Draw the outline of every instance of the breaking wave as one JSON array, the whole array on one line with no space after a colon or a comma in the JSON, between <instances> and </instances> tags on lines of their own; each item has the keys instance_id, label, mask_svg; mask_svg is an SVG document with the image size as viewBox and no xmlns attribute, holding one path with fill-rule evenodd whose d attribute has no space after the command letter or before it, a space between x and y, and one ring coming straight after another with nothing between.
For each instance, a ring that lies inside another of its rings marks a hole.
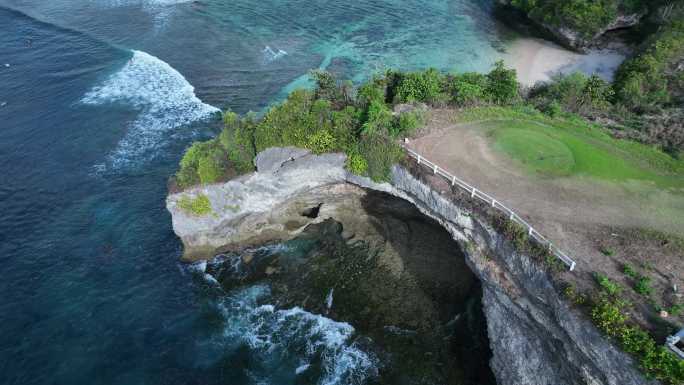
<instances>
[{"instance_id":1,"label":"breaking wave","mask_svg":"<svg viewBox=\"0 0 684 385\"><path fill-rule=\"evenodd\" d=\"M285 51L281 49L274 50L270 46L266 46L262 51L263 55L263 62L266 64L277 60L289 54Z\"/></svg>"},{"instance_id":2,"label":"breaking wave","mask_svg":"<svg viewBox=\"0 0 684 385\"><path fill-rule=\"evenodd\" d=\"M364 384L368 379L378 376L378 359L374 354L364 350L356 340L355 330L351 325L308 312L298 307L280 310L269 304L260 304L263 300L268 299L271 290L265 285L254 285L225 296L219 301L218 308L224 321L223 333L212 342L221 344L225 354L248 348L251 361L259 364L249 368L249 375L255 383L270 383L275 378L289 382L300 376L315 380L318 385Z\"/></svg>"},{"instance_id":3,"label":"breaking wave","mask_svg":"<svg viewBox=\"0 0 684 385\"><path fill-rule=\"evenodd\" d=\"M220 110L204 103L195 95L193 86L177 71L165 62L142 51L133 51L133 56L120 70L92 89L82 99L83 103L93 105L104 105L116 103L123 103L140 111L137 119L129 124L125 135L118 144L116 149L109 155L108 162L114 169L151 159L157 155L159 147L163 145L166 138L174 129L207 118Z\"/></svg>"}]
</instances>

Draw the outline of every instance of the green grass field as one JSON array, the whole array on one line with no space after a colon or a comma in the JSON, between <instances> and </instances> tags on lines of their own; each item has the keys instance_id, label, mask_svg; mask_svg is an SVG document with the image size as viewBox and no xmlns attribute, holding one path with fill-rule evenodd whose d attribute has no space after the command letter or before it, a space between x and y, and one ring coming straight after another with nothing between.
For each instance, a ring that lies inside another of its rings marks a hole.
<instances>
[{"instance_id":1,"label":"green grass field","mask_svg":"<svg viewBox=\"0 0 684 385\"><path fill-rule=\"evenodd\" d=\"M506 154L534 174L545 177L587 176L618 182L633 180L652 183L661 188L684 189L684 159L676 159L654 147L631 141L614 139L598 126L593 126L579 120L565 119L555 119L527 109L519 109L491 107L466 110L459 115L458 122L476 122L492 140L494 148Z\"/></svg>"}]
</instances>

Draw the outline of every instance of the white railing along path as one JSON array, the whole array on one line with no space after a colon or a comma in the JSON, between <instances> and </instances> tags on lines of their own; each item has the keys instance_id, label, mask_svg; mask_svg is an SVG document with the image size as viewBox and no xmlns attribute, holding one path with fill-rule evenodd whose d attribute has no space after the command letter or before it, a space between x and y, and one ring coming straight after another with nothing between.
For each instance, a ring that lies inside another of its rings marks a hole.
<instances>
[{"instance_id":1,"label":"white railing along path","mask_svg":"<svg viewBox=\"0 0 684 385\"><path fill-rule=\"evenodd\" d=\"M534 239L541 244L546 246L551 254L561 260L564 264L568 266L570 271L574 270L576 263L566 254L559 249L550 241L543 236L517 214L513 211L491 196L474 187L453 175L433 162L428 160L417 152L404 146L409 156L417 160L418 165L423 165L431 169L434 174L442 176L453 186L458 186L470 194L471 198L476 198L481 200L502 212L511 220L523 226L526 230L529 237Z\"/></svg>"}]
</instances>

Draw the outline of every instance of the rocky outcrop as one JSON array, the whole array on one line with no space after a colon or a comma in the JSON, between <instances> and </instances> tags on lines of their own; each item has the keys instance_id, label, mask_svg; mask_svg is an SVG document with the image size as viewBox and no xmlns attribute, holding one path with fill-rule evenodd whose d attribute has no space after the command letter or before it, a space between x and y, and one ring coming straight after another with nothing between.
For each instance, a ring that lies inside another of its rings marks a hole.
<instances>
[{"instance_id":1,"label":"rocky outcrop","mask_svg":"<svg viewBox=\"0 0 684 385\"><path fill-rule=\"evenodd\" d=\"M541 5L534 6L526 5L523 6L518 3L511 0L498 0L497 4L506 9L518 11L539 28L549 33L562 45L574 50L583 51L597 44L601 37L610 31L633 27L640 23L647 14L645 9L635 12L631 12L619 10L612 19L600 25L596 25L590 30L580 30L569 22L564 22L561 20L553 20L541 9ZM555 7L549 6L550 12L555 12Z\"/></svg>"},{"instance_id":2,"label":"rocky outcrop","mask_svg":"<svg viewBox=\"0 0 684 385\"><path fill-rule=\"evenodd\" d=\"M436 191L406 168L394 166L391 184L376 184L367 179L349 174L344 169L344 156L338 154L314 155L295 149L272 149L259 155L257 162L258 172L227 183L200 187L167 197L167 206L173 217L173 226L186 248L185 258L206 258L220 248L231 248L278 239L289 239L301 234L308 224L322 221L329 217L346 217L350 224L359 213L350 207L361 187L386 192L411 202L422 212L442 225L461 246L467 264L482 284L482 299L493 358L490 365L500 385L578 384L633 385L649 383L638 371L630 357L618 350L602 337L592 324L562 300L546 271L527 257L516 252L510 244L474 212L463 207ZM181 210L178 203L182 196L205 194L211 202L213 214L198 218ZM347 238L353 237L355 232L364 229L345 228Z\"/></svg>"}]
</instances>

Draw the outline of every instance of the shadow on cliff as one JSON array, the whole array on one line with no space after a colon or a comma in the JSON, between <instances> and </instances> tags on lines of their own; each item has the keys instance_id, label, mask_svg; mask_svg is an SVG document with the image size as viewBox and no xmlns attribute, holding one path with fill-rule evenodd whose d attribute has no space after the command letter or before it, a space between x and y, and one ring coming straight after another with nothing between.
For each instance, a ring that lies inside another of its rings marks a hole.
<instances>
[{"instance_id":1,"label":"shadow on cliff","mask_svg":"<svg viewBox=\"0 0 684 385\"><path fill-rule=\"evenodd\" d=\"M392 265L391 270L398 274L401 280L413 280L422 291L429 297L439 317L438 326L444 336L445 349L448 353L443 356L445 366L460 366L465 384L496 384L495 378L489 367L489 361L492 355L489 345L486 321L482 308L482 292L480 283L466 264L464 255L459 245L439 223L421 213L417 208L407 201L377 191L370 191L362 200L363 208L369 216L372 224L385 239L384 249L390 249L391 258L386 257L379 262Z\"/></svg>"}]
</instances>

